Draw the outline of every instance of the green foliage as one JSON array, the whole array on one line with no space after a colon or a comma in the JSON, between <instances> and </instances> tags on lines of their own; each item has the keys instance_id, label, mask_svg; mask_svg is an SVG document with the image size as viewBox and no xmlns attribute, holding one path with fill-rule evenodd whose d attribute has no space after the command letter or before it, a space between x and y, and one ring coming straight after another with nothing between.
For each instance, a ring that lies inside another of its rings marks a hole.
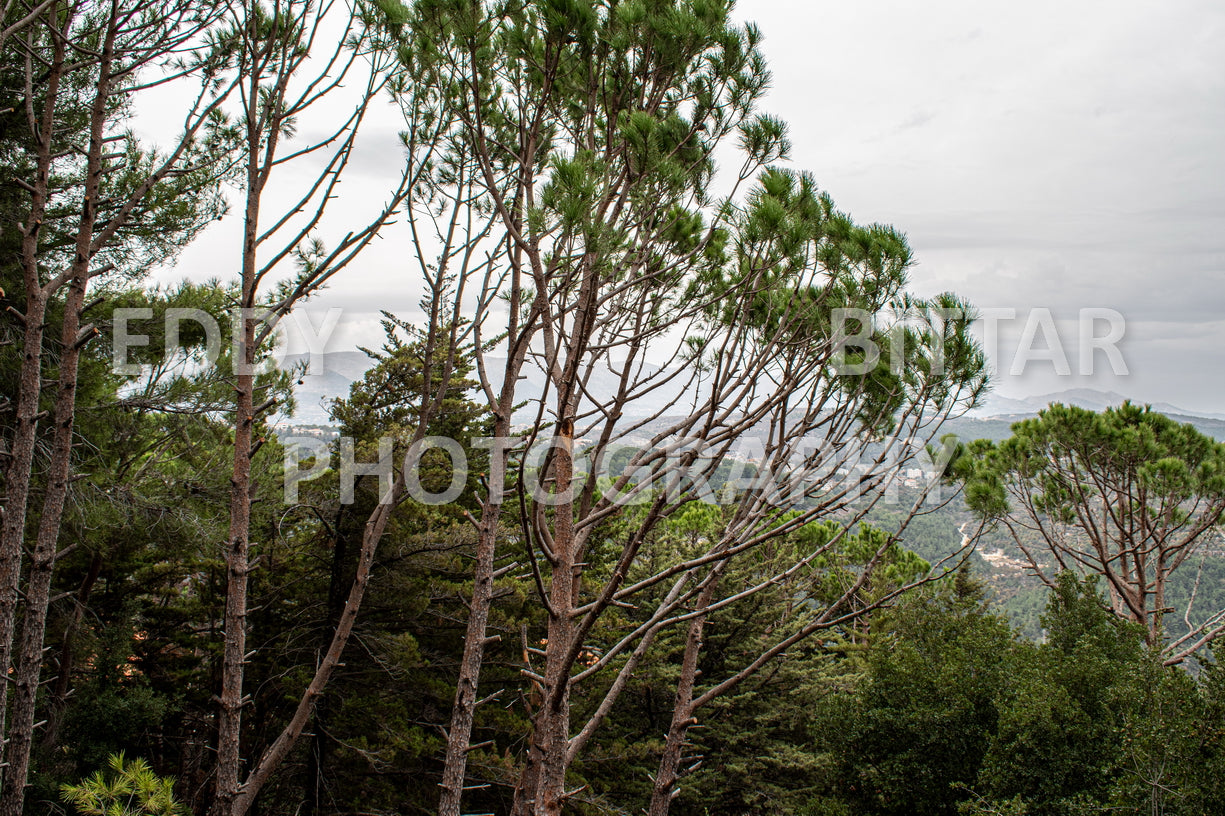
<instances>
[{"instance_id":1,"label":"green foliage","mask_svg":"<svg viewBox=\"0 0 1225 816\"><path fill-rule=\"evenodd\" d=\"M1012 635L1005 622L988 609L979 584L962 571L952 583L908 597L874 627L867 674L851 696L839 695L821 705L824 738L835 760L844 798L860 812L879 814L952 814L961 795L954 786L974 783L999 717L996 702L1009 670L1002 658L1011 649Z\"/></svg>"},{"instance_id":2,"label":"green foliage","mask_svg":"<svg viewBox=\"0 0 1225 816\"><path fill-rule=\"evenodd\" d=\"M112 755L108 762L109 772L101 770L76 785L63 785L62 792L64 801L74 806L82 816L179 816L185 812L174 798L174 779L158 777L144 759L126 760L123 753Z\"/></svg>"},{"instance_id":3,"label":"green foliage","mask_svg":"<svg viewBox=\"0 0 1225 816\"><path fill-rule=\"evenodd\" d=\"M1146 658L1139 633L1103 609L1093 580L1080 581L1065 573L1060 579L1043 621L1048 633L1046 644L1036 648L1025 644L1019 648L1014 681L1008 693L994 743L984 765L981 782L994 797L1006 799L1020 794L1037 814L1070 813L1083 802L1102 799L1120 758L1118 737L1124 715L1119 695Z\"/></svg>"},{"instance_id":4,"label":"green foliage","mask_svg":"<svg viewBox=\"0 0 1225 816\"><path fill-rule=\"evenodd\" d=\"M167 346L163 318L168 309L199 309L218 318L220 354L229 354L227 310L233 302L233 291L212 281L160 290L105 289L105 298L116 308L148 309L152 317L131 320L128 332L151 335L149 345L130 348L129 362L141 367L138 374L116 374L112 369L113 320L98 319L103 338L83 348L75 430L74 464L81 476L72 482L61 534L76 545L65 549L57 564L47 635L48 657L38 715L47 722L37 733L30 784L31 801L54 801L60 785L102 765L110 754L148 755L160 771L168 754L188 791L200 781L189 772L206 730L196 731L214 706L211 667L215 654L214 617L220 608L223 570L216 542L225 540L231 431L225 412L232 403L232 383L224 375L230 364L206 365L207 339L202 325L184 320L177 350ZM254 531L270 539L279 500L281 451L261 414L256 435L264 440L257 466ZM276 395L287 405L290 379L281 371L259 376L260 397Z\"/></svg>"},{"instance_id":5,"label":"green foliage","mask_svg":"<svg viewBox=\"0 0 1225 816\"><path fill-rule=\"evenodd\" d=\"M962 572L950 585L908 598L874 625L865 673L847 690L836 692L820 702L818 737L835 763L815 801L844 804L851 812L863 814L993 814L1057 816L1103 812L1191 814L1220 812L1219 668L1211 664L1198 679L1179 668L1164 666L1145 649L1140 631L1104 610L1093 580L1061 575L1043 618L1048 638L1040 645L1016 639L1006 623L984 605L980 586Z\"/></svg>"},{"instance_id":6,"label":"green foliage","mask_svg":"<svg viewBox=\"0 0 1225 816\"><path fill-rule=\"evenodd\" d=\"M865 627L839 626L818 633L792 646L764 671L698 710L699 724L689 731L684 775L672 812L682 814L839 813L834 799L815 804L829 782L832 765L819 736L823 723L813 716L815 703L848 686L860 670ZM808 556L808 564L769 588L718 609L706 620L697 694L737 672L767 648L804 626L841 596L878 552L883 552L873 577L849 603L868 604L899 585L927 572L930 565L900 547L881 531L864 524L847 536L836 522L806 524L733 562L722 579L730 594L765 580ZM687 628L680 626L662 631L645 662L640 665L610 720L577 766L577 772L611 807L647 799L669 721ZM662 523L641 553L632 575L647 574L680 556L701 554L726 525L734 507L692 503ZM639 612L618 610L592 638L598 648L605 648L642 621ZM593 547L608 537L615 541L632 519L601 528ZM576 697L575 710L583 710L599 701L603 687Z\"/></svg>"},{"instance_id":7,"label":"green foliage","mask_svg":"<svg viewBox=\"0 0 1225 816\"><path fill-rule=\"evenodd\" d=\"M1029 811L1019 796L1005 802L991 802L980 796L976 796L974 799L960 803L957 812L963 816L1029 816Z\"/></svg>"},{"instance_id":8,"label":"green foliage","mask_svg":"<svg viewBox=\"0 0 1225 816\"><path fill-rule=\"evenodd\" d=\"M1225 444L1215 442L1187 424L1181 424L1149 409L1127 403L1098 413L1074 406L1052 405L1034 418L1015 423L1012 438L998 445L980 440L969 452L981 461L967 474L972 507L987 516L1001 516L1007 509L1004 485L1014 479L1027 486L1040 509L1055 518L1071 520L1076 508L1094 499L1116 498L1118 494L1106 486L1135 484L1142 491L1124 496L1130 501L1118 509L1122 515L1146 513L1155 518L1166 517L1181 528L1190 520L1176 509L1189 498L1200 496L1208 503L1209 516L1196 518L1210 525L1223 514L1219 502L1225 495Z\"/></svg>"}]
</instances>

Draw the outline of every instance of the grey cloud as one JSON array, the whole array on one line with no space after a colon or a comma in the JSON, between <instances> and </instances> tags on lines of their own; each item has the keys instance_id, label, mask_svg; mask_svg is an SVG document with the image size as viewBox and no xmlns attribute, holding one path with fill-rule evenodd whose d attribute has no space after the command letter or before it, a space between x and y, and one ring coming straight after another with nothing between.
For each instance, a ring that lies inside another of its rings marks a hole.
<instances>
[{"instance_id":1,"label":"grey cloud","mask_svg":"<svg viewBox=\"0 0 1225 816\"><path fill-rule=\"evenodd\" d=\"M861 221L889 222L907 234L918 256L913 285L924 294L951 288L984 307L1047 307L1063 320L1085 307L1116 308L1128 320L1127 351L1134 364L1131 375L1095 384L1146 399L1221 408L1225 396L1225 218L1225 154L1218 145L1225 128L1225 80L1219 44L1225 33L1225 6L1210 0L1183 0L1157 5L1132 0L1104 5L1086 0L1002 4L941 0L920 4L889 0L868 4L742 0L737 13L762 25L766 54L777 75L769 107L792 124L795 164L813 171L840 205ZM1000 390L1019 395L1072 387L1035 374L1018 380L1001 377ZM809 80L816 64L825 80L816 86Z\"/></svg>"}]
</instances>

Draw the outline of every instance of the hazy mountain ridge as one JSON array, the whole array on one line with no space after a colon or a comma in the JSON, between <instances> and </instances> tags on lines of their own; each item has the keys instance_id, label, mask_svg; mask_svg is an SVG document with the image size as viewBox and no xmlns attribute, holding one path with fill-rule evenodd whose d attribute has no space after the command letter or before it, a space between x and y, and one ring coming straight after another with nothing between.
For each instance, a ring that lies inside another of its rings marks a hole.
<instances>
[{"instance_id":1,"label":"hazy mountain ridge","mask_svg":"<svg viewBox=\"0 0 1225 816\"><path fill-rule=\"evenodd\" d=\"M964 439L988 438L998 440L1010 436L1012 423L1035 415L1049 404L1059 402L1098 411L1121 404L1128 398L1122 394L1086 388L1073 389L1020 399L990 393L981 405L963 417L946 422L944 429ZM311 370L302 377L296 391L298 406L293 422L326 424L329 420L327 405L330 400L348 395L350 385L364 375L374 362L362 351L343 351L314 355ZM1189 423L1215 439L1225 441L1225 413L1194 412L1168 403L1152 403L1152 408L1180 422ZM680 398L682 390L676 383L671 383L652 392L650 398L623 414L628 418L644 418L653 414L660 406ZM540 368L528 365L519 388L520 401L535 402L545 391L545 374ZM612 372L597 369L588 384L588 391L599 400L613 393L620 381ZM281 362L282 369L306 363L308 354L286 355ZM537 411L521 409L516 413L516 421L534 420ZM489 357L487 361L493 370L501 372L504 359ZM644 372L653 373L659 370L646 365ZM641 435L648 436L651 429L650 424ZM492 383L495 388L501 386L499 380Z\"/></svg>"},{"instance_id":2,"label":"hazy mountain ridge","mask_svg":"<svg viewBox=\"0 0 1225 816\"><path fill-rule=\"evenodd\" d=\"M302 373L295 388L297 407L292 421L307 424L326 424L330 422L329 404L332 399L348 396L351 384L362 377L373 364L373 360L365 353L360 351L345 351L314 355L301 354L287 355L279 361L281 369L292 369L309 362L311 367Z\"/></svg>"},{"instance_id":3,"label":"hazy mountain ridge","mask_svg":"<svg viewBox=\"0 0 1225 816\"><path fill-rule=\"evenodd\" d=\"M1059 403L1100 411L1120 405L1128 399L1137 404L1150 404L1153 410L1174 417L1189 417L1225 421L1225 413L1199 412L1190 410L1164 402L1147 403L1115 392L1086 388L1072 388L1064 391L1017 399L990 393L981 405L967 415L976 418L1008 418L1035 414L1051 403Z\"/></svg>"}]
</instances>

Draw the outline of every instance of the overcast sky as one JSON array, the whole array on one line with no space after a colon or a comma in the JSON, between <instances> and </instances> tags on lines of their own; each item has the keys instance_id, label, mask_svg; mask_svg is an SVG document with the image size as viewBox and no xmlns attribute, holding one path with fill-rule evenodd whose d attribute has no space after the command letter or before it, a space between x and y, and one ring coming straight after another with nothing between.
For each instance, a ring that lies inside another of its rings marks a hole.
<instances>
[{"instance_id":1,"label":"overcast sky","mask_svg":"<svg viewBox=\"0 0 1225 816\"><path fill-rule=\"evenodd\" d=\"M926 0L827 2L823 0L740 0L736 14L759 25L775 82L763 108L789 122L795 168L810 170L837 203L861 222L887 222L907 234L918 258L912 286L923 295L951 289L997 316L1016 309L1017 319L1001 321L995 359L998 393L1019 398L1088 384L1149 402L1166 401L1192 410L1225 412L1225 3L1214 0L1155 2ZM338 348L378 342L377 309L413 312L418 295L405 284L404 244L393 234L311 306L316 310L335 305L346 309ZM396 119L388 110L374 120L354 177L347 182L346 217L381 199L388 178L400 169ZM1077 319L1080 309L1114 309L1125 319L1125 339L1118 345L1129 374L1116 377L1105 354L1095 356L1096 377L1079 377ZM1049 309L1074 376L1057 376L1051 362L1030 362L1021 378L1008 373L1017 366L1016 342L1033 309ZM231 218L187 251L176 269L158 277L225 275L239 235Z\"/></svg>"}]
</instances>

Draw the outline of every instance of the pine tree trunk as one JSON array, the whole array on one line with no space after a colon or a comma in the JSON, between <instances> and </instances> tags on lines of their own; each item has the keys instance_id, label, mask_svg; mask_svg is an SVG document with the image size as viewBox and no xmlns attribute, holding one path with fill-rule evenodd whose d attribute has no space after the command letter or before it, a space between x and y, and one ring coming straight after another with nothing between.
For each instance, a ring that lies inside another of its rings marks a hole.
<instances>
[{"instance_id":1,"label":"pine tree trunk","mask_svg":"<svg viewBox=\"0 0 1225 816\"><path fill-rule=\"evenodd\" d=\"M35 722L37 693L40 683L43 649L54 567L58 553L58 534L67 495L70 474L77 379L80 345L77 341L80 315L86 291L86 273L73 278L67 299L62 332L63 350L59 368L59 381L55 404L51 459L48 471L48 483L26 587L26 607L17 669L15 673L11 724L9 730L3 791L0 795L0 816L21 816Z\"/></svg>"},{"instance_id":2,"label":"pine tree trunk","mask_svg":"<svg viewBox=\"0 0 1225 816\"><path fill-rule=\"evenodd\" d=\"M16 612L41 397L42 348L48 296L42 285L39 270L40 235L49 199L50 168L53 153L52 142L59 91L65 68L65 45L62 38L56 38L45 87L42 114L37 124L37 157L30 212L23 230L21 257L25 299L22 357L15 414L16 423L8 466L5 472L3 521L0 527L0 678L9 678L16 630ZM0 735L7 735L5 728L9 683L0 681ZM0 741L0 759L8 754ZM29 122L33 131L36 123Z\"/></svg>"},{"instance_id":3,"label":"pine tree trunk","mask_svg":"<svg viewBox=\"0 0 1225 816\"><path fill-rule=\"evenodd\" d=\"M16 409L16 423L10 461L5 476L5 502L2 531L0 535L0 677L9 678L12 664L12 652L16 631L16 618L25 532L37 431L41 382L41 348L45 315L45 302L36 294L35 298L27 300L23 355ZM0 734L6 734L5 721L9 684L0 681ZM0 744L0 756L7 756L7 750Z\"/></svg>"},{"instance_id":4,"label":"pine tree trunk","mask_svg":"<svg viewBox=\"0 0 1225 816\"><path fill-rule=\"evenodd\" d=\"M478 687L489 615L492 604L494 587L494 567L497 545L497 533L503 505L502 489L505 481L507 453L502 447L495 447L490 456L489 495L483 506L477 536L473 585L463 651L458 674L455 697L448 731L438 816L460 816L468 750L474 723ZM517 377L519 365L509 364L499 412L495 421L494 439L507 439L510 431L510 408L513 397L513 377Z\"/></svg>"},{"instance_id":5,"label":"pine tree trunk","mask_svg":"<svg viewBox=\"0 0 1225 816\"><path fill-rule=\"evenodd\" d=\"M680 776L680 766L688 727L695 722L692 716L693 665L689 662L690 650L687 646L673 712L656 776L648 809L648 816L667 816L671 802L675 796L677 782ZM693 627L702 625L700 618L691 623L691 639Z\"/></svg>"},{"instance_id":6,"label":"pine tree trunk","mask_svg":"<svg viewBox=\"0 0 1225 816\"><path fill-rule=\"evenodd\" d=\"M674 710L665 745L655 779L647 816L667 816L671 802L675 795L682 755L683 745L690 718L689 708L680 704L678 692L678 707Z\"/></svg>"},{"instance_id":7,"label":"pine tree trunk","mask_svg":"<svg viewBox=\"0 0 1225 816\"><path fill-rule=\"evenodd\" d=\"M569 701L570 661L566 658L572 649L574 639L573 610L575 597L577 560L572 501L563 501L555 508L554 551L556 562L550 588L550 601L554 612L550 615L546 650L545 703L540 712L545 715L544 727L535 733L541 744L540 778L535 799L537 816L559 816L564 802L570 720ZM566 416L559 425L558 442L555 453L556 494L566 496L573 490L573 420Z\"/></svg>"},{"instance_id":8,"label":"pine tree trunk","mask_svg":"<svg viewBox=\"0 0 1225 816\"><path fill-rule=\"evenodd\" d=\"M706 615L701 615L690 622L672 714L664 749L656 776L647 816L667 816L670 805L675 795L688 728L696 722L693 716L694 687L696 682L698 662L703 644ZM717 572L699 595L696 604L697 609L704 609L712 602L718 583Z\"/></svg>"},{"instance_id":9,"label":"pine tree trunk","mask_svg":"<svg viewBox=\"0 0 1225 816\"><path fill-rule=\"evenodd\" d=\"M246 626L249 564L250 483L253 397L253 376L239 375L238 390L234 461L231 480L230 529L225 552L227 583L224 625L224 647L219 715L217 787L213 812L219 816L228 815L239 788L241 716L246 645ZM253 332L244 329L248 341L253 341Z\"/></svg>"},{"instance_id":10,"label":"pine tree trunk","mask_svg":"<svg viewBox=\"0 0 1225 816\"><path fill-rule=\"evenodd\" d=\"M535 811L535 799L539 786L540 768L542 761L541 748L536 736L537 731L545 727L543 719L544 714L543 708L532 721L533 729L529 739L528 756L514 794L510 816L531 816Z\"/></svg>"},{"instance_id":11,"label":"pine tree trunk","mask_svg":"<svg viewBox=\"0 0 1225 816\"><path fill-rule=\"evenodd\" d=\"M565 789L570 731L570 675L574 642L573 612L577 587L576 543L572 502L569 498L573 488L573 420L567 417L559 423L553 449L552 475L555 479L555 495L565 497L554 507L553 554L554 560L549 592L550 611L545 656L544 700L535 720L528 760L516 791L513 815L560 816L566 798Z\"/></svg>"},{"instance_id":12,"label":"pine tree trunk","mask_svg":"<svg viewBox=\"0 0 1225 816\"><path fill-rule=\"evenodd\" d=\"M255 321L251 313L241 312L236 330L241 338L234 359L236 388L233 461L230 490L230 525L224 553L227 583L225 607L223 660L219 706L215 799L211 812L215 816L230 816L234 802L240 791L243 688L245 672L248 580L250 569L249 543L251 512L251 465L254 418ZM241 306L245 309L254 309L256 301L256 256L261 188L258 178L258 140L249 140L247 199L243 250Z\"/></svg>"},{"instance_id":13,"label":"pine tree trunk","mask_svg":"<svg viewBox=\"0 0 1225 816\"><path fill-rule=\"evenodd\" d=\"M61 349L53 414L53 428L46 489L26 589L26 609L22 629L21 650L15 675L11 725L8 730L4 786L0 796L0 816L20 816L23 810L33 732L52 579L58 551L58 540L71 472L75 411L80 350L89 337L80 335L80 325L94 252L93 241L103 166L103 136L109 113L111 78L117 22L112 18L107 26L99 56L98 73L90 112L89 145L86 155L84 192L75 238L75 253L66 280L68 287L61 330Z\"/></svg>"}]
</instances>

